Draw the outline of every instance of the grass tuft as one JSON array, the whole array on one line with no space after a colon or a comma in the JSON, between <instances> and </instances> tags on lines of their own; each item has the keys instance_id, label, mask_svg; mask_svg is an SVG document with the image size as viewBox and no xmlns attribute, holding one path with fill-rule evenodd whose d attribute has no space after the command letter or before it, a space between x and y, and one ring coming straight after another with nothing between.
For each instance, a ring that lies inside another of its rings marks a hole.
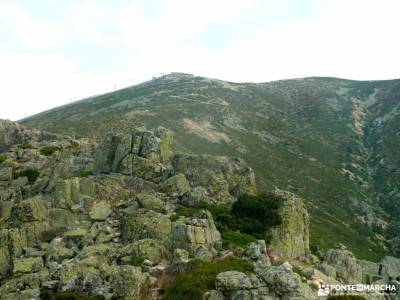
<instances>
[{"instance_id":1,"label":"grass tuft","mask_svg":"<svg viewBox=\"0 0 400 300\"><path fill-rule=\"evenodd\" d=\"M44 147L40 149L40 153L45 156L51 156L54 152L62 150L60 149L62 148L55 146L47 146L49 147Z\"/></svg>"}]
</instances>

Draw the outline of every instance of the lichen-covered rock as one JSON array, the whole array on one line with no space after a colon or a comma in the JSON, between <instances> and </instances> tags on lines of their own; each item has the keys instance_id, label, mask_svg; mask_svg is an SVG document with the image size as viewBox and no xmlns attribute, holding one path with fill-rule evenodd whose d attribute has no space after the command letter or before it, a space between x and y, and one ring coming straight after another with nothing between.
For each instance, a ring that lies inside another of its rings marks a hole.
<instances>
[{"instance_id":1,"label":"lichen-covered rock","mask_svg":"<svg viewBox=\"0 0 400 300\"><path fill-rule=\"evenodd\" d=\"M245 251L245 255L250 258L253 259L257 259L261 257L268 257L267 254L267 249L266 245L265 240L258 240L257 242L253 242L248 245Z\"/></svg>"},{"instance_id":2,"label":"lichen-covered rock","mask_svg":"<svg viewBox=\"0 0 400 300\"><path fill-rule=\"evenodd\" d=\"M341 282L354 284L362 282L363 278L362 273L362 269L358 262L353 253L345 249L329 249L327 252L322 265L328 265L334 268L335 272L335 278ZM326 274L331 276L333 274Z\"/></svg>"},{"instance_id":3,"label":"lichen-covered rock","mask_svg":"<svg viewBox=\"0 0 400 300\"><path fill-rule=\"evenodd\" d=\"M296 196L292 193L283 191L277 189L272 193L282 199L282 204L279 209L279 215L281 216L282 224L271 230L272 239L271 240L270 247L273 251L275 253L284 258L303 258L309 254L309 216L302 199Z\"/></svg>"},{"instance_id":4,"label":"lichen-covered rock","mask_svg":"<svg viewBox=\"0 0 400 300\"><path fill-rule=\"evenodd\" d=\"M140 207L142 207L149 210L153 210L162 213L167 211L168 204L163 201L158 195L153 193L151 194L143 193L139 193L141 194L136 195L136 199L138 202Z\"/></svg>"},{"instance_id":5,"label":"lichen-covered rock","mask_svg":"<svg viewBox=\"0 0 400 300\"><path fill-rule=\"evenodd\" d=\"M222 292L217 290L211 290L207 292L206 292L204 296L204 299L207 300L225 300L226 298Z\"/></svg>"},{"instance_id":6,"label":"lichen-covered rock","mask_svg":"<svg viewBox=\"0 0 400 300\"><path fill-rule=\"evenodd\" d=\"M107 294L110 289L109 285L107 286L104 285L104 273L102 274L100 270L96 268L88 267L84 269L76 269L69 274L69 280L65 281L62 287L62 291L70 291L74 292L78 294L89 295L100 295Z\"/></svg>"},{"instance_id":7,"label":"lichen-covered rock","mask_svg":"<svg viewBox=\"0 0 400 300\"><path fill-rule=\"evenodd\" d=\"M256 242L250 243L245 250L244 255L251 259L253 264L254 269L255 273L262 269L264 269L271 265L271 262L267 253L266 245L265 240L259 240Z\"/></svg>"},{"instance_id":8,"label":"lichen-covered rock","mask_svg":"<svg viewBox=\"0 0 400 300\"><path fill-rule=\"evenodd\" d=\"M14 257L15 256L20 256L23 254L24 248L28 246L27 244L27 240L25 234L20 229L16 228L13 228L8 230L8 234L9 242L10 243L13 250Z\"/></svg>"},{"instance_id":9,"label":"lichen-covered rock","mask_svg":"<svg viewBox=\"0 0 400 300\"><path fill-rule=\"evenodd\" d=\"M186 250L178 248L174 250L173 257L173 262L176 263L187 263L189 260L189 254Z\"/></svg>"},{"instance_id":10,"label":"lichen-covered rock","mask_svg":"<svg viewBox=\"0 0 400 300\"><path fill-rule=\"evenodd\" d=\"M99 147L98 154L96 162L96 166L95 173L101 173L120 172L126 174L131 174L132 170L132 159L131 155L132 145L132 136L128 134L108 134L103 140Z\"/></svg>"},{"instance_id":11,"label":"lichen-covered rock","mask_svg":"<svg viewBox=\"0 0 400 300\"><path fill-rule=\"evenodd\" d=\"M14 205L13 202L9 201L1 201L0 204L0 226L4 223L10 218L12 209Z\"/></svg>"},{"instance_id":12,"label":"lichen-covered rock","mask_svg":"<svg viewBox=\"0 0 400 300\"><path fill-rule=\"evenodd\" d=\"M173 139L173 133L165 128L160 126L154 132L155 136L159 138L160 142L158 148L160 162L163 163L169 162L170 157L172 153L171 150L171 146Z\"/></svg>"},{"instance_id":13,"label":"lichen-covered rock","mask_svg":"<svg viewBox=\"0 0 400 300\"><path fill-rule=\"evenodd\" d=\"M49 133L33 129L27 128L15 122L7 120L0 120L0 152L4 152L9 150L13 145L20 144L25 144L31 142L36 142L50 140L55 140L61 137L58 135Z\"/></svg>"},{"instance_id":14,"label":"lichen-covered rock","mask_svg":"<svg viewBox=\"0 0 400 300\"><path fill-rule=\"evenodd\" d=\"M156 179L160 174L163 168L162 164L168 164L170 153L170 145L172 141L172 133L161 127L153 132L139 129L133 131L132 134L108 134L103 140L98 150L95 174L104 173L117 172L128 175L134 175L142 177L147 174L147 179ZM149 171L149 175L147 173L142 171Z\"/></svg>"},{"instance_id":15,"label":"lichen-covered rock","mask_svg":"<svg viewBox=\"0 0 400 300\"><path fill-rule=\"evenodd\" d=\"M218 290L227 291L238 290L249 289L253 288L252 282L251 281L249 277L245 274L241 272L235 271L228 271L226 272L220 273L216 276L215 285Z\"/></svg>"},{"instance_id":16,"label":"lichen-covered rock","mask_svg":"<svg viewBox=\"0 0 400 300\"><path fill-rule=\"evenodd\" d=\"M151 210L141 209L137 209L133 207L124 210L124 214L122 220L121 232L124 239L128 241L135 241L147 238L150 238L163 240L167 239L171 231L171 222L169 216Z\"/></svg>"},{"instance_id":17,"label":"lichen-covered rock","mask_svg":"<svg viewBox=\"0 0 400 300\"><path fill-rule=\"evenodd\" d=\"M105 201L102 201L95 203L89 213L89 215L92 220L99 221L103 221L107 219L110 215L112 211L110 205Z\"/></svg>"},{"instance_id":18,"label":"lichen-covered rock","mask_svg":"<svg viewBox=\"0 0 400 300\"><path fill-rule=\"evenodd\" d=\"M378 264L382 266L381 269L380 275L387 276L389 276L393 278L397 278L400 274L400 258L398 258L391 256L385 256Z\"/></svg>"},{"instance_id":19,"label":"lichen-covered rock","mask_svg":"<svg viewBox=\"0 0 400 300\"><path fill-rule=\"evenodd\" d=\"M43 261L41 257L34 257L32 258L24 258L16 259L14 260L13 273L15 275L26 273L31 273L40 271L43 267L44 266Z\"/></svg>"},{"instance_id":20,"label":"lichen-covered rock","mask_svg":"<svg viewBox=\"0 0 400 300\"><path fill-rule=\"evenodd\" d=\"M204 299L246 299L250 300L255 299L272 299L269 289L266 284L259 279L256 275L251 273L247 274L241 272L235 271L229 271L220 273L216 277L215 282L216 290L212 290L207 292Z\"/></svg>"},{"instance_id":21,"label":"lichen-covered rock","mask_svg":"<svg viewBox=\"0 0 400 300\"><path fill-rule=\"evenodd\" d=\"M191 188L189 183L186 178L184 174L178 174L174 176L169 178L161 184L160 189L161 192L167 193L171 195L181 196L188 192Z\"/></svg>"},{"instance_id":22,"label":"lichen-covered rock","mask_svg":"<svg viewBox=\"0 0 400 300\"><path fill-rule=\"evenodd\" d=\"M106 174L108 175L97 176L93 178L94 189L95 197L102 200L107 200L110 205L116 201L114 200L125 200L131 197L131 189L128 181L133 178L129 176L123 175L118 173Z\"/></svg>"},{"instance_id":23,"label":"lichen-covered rock","mask_svg":"<svg viewBox=\"0 0 400 300\"><path fill-rule=\"evenodd\" d=\"M152 239L145 239L137 241L130 246L132 258L135 265L146 260L150 261L153 265L158 264L164 261L168 261L170 256L169 252L163 244L156 240Z\"/></svg>"},{"instance_id":24,"label":"lichen-covered rock","mask_svg":"<svg viewBox=\"0 0 400 300\"><path fill-rule=\"evenodd\" d=\"M50 208L48 211L48 219L50 226L51 230L63 229L63 231L65 231L69 228L71 228L75 226L79 223L79 220L81 216L77 213L75 213L68 209L58 208Z\"/></svg>"},{"instance_id":25,"label":"lichen-covered rock","mask_svg":"<svg viewBox=\"0 0 400 300\"><path fill-rule=\"evenodd\" d=\"M12 168L10 167L2 167L0 170L0 182L4 181L8 182L12 180Z\"/></svg>"},{"instance_id":26,"label":"lichen-covered rock","mask_svg":"<svg viewBox=\"0 0 400 300\"><path fill-rule=\"evenodd\" d=\"M38 196L39 197L35 197L28 199L24 200L19 204L18 208L18 212L17 212L19 220L26 222L35 221L42 221L46 219L47 217L47 210L44 199L43 198Z\"/></svg>"},{"instance_id":27,"label":"lichen-covered rock","mask_svg":"<svg viewBox=\"0 0 400 300\"><path fill-rule=\"evenodd\" d=\"M55 239L47 246L46 253L46 260L50 262L50 261L54 261L60 263L65 259L66 259L70 258L74 256L74 251L71 249L67 248L65 244L60 237L59 239Z\"/></svg>"},{"instance_id":28,"label":"lichen-covered rock","mask_svg":"<svg viewBox=\"0 0 400 300\"><path fill-rule=\"evenodd\" d=\"M121 297L127 300L132 300L141 299L141 296L146 292L145 289L149 279L149 274L141 272L141 268L127 265L121 266L113 266L113 267L110 273L110 282L114 293L117 297Z\"/></svg>"},{"instance_id":29,"label":"lichen-covered rock","mask_svg":"<svg viewBox=\"0 0 400 300\"><path fill-rule=\"evenodd\" d=\"M256 189L254 172L243 160L224 157L219 157L207 155L176 154L171 158L172 164L176 174L183 173L190 183L192 187L204 187L207 192L207 201L212 202L225 203L234 202L237 196L244 193L254 193Z\"/></svg>"},{"instance_id":30,"label":"lichen-covered rock","mask_svg":"<svg viewBox=\"0 0 400 300\"><path fill-rule=\"evenodd\" d=\"M10 273L11 265L11 257L9 249L10 249L9 235L9 231L6 229L0 229L0 280L6 277Z\"/></svg>"},{"instance_id":31,"label":"lichen-covered rock","mask_svg":"<svg viewBox=\"0 0 400 300\"><path fill-rule=\"evenodd\" d=\"M19 226L19 237L17 237L18 241L16 240L14 241L20 245L15 245L18 249L22 246L35 247L41 239L43 235L43 233L49 230L49 225L45 219L44 221L40 221L22 222Z\"/></svg>"},{"instance_id":32,"label":"lichen-covered rock","mask_svg":"<svg viewBox=\"0 0 400 300\"><path fill-rule=\"evenodd\" d=\"M76 229L70 230L64 233L64 238L68 240L69 239L79 239L84 237L88 234L88 230L84 228L78 228Z\"/></svg>"},{"instance_id":33,"label":"lichen-covered rock","mask_svg":"<svg viewBox=\"0 0 400 300\"><path fill-rule=\"evenodd\" d=\"M279 266L274 267L270 267L259 271L258 274L267 284L270 290L274 295L280 299L286 300L297 299L307 300L316 299L316 293L306 284L302 282L300 276L292 271L292 268L290 264L286 262Z\"/></svg>"},{"instance_id":34,"label":"lichen-covered rock","mask_svg":"<svg viewBox=\"0 0 400 300\"><path fill-rule=\"evenodd\" d=\"M357 260L357 261L361 268L362 272L362 282L368 284L370 284L377 280L380 277L379 272L379 265L380 264L369 261L363 260Z\"/></svg>"},{"instance_id":35,"label":"lichen-covered rock","mask_svg":"<svg viewBox=\"0 0 400 300\"><path fill-rule=\"evenodd\" d=\"M213 254L214 247L219 245L221 238L220 234L215 225L211 214L207 211L200 211L194 218L181 218L172 224L172 242L174 248L180 248L188 250L193 255L197 253L196 257L202 254L204 258L208 256L203 252L205 251Z\"/></svg>"},{"instance_id":36,"label":"lichen-covered rock","mask_svg":"<svg viewBox=\"0 0 400 300\"><path fill-rule=\"evenodd\" d=\"M93 180L91 177L84 178L74 177L75 178L67 179L63 180L57 183L55 187L54 198L54 203L57 208L61 208L68 209L88 206L92 204L95 193L95 188Z\"/></svg>"}]
</instances>

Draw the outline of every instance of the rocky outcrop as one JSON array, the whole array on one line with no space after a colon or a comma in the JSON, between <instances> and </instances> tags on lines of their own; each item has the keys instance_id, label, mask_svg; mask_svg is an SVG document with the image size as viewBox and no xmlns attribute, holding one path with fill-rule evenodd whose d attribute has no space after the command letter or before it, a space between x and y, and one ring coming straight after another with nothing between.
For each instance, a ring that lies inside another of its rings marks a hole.
<instances>
[{"instance_id":1,"label":"rocky outcrop","mask_svg":"<svg viewBox=\"0 0 400 300\"><path fill-rule=\"evenodd\" d=\"M370 284L382 278L380 276L379 273L379 265L380 264L369 261L363 260L357 260L357 261L361 268L362 276L362 282L368 284Z\"/></svg>"},{"instance_id":2,"label":"rocky outcrop","mask_svg":"<svg viewBox=\"0 0 400 300\"><path fill-rule=\"evenodd\" d=\"M174 248L181 248L187 250L193 256L206 260L211 260L216 254L215 247L219 248L221 241L221 237L219 232L216 228L211 215L208 211L200 211L197 215L191 218L181 218L175 222L172 223L172 243Z\"/></svg>"},{"instance_id":3,"label":"rocky outcrop","mask_svg":"<svg viewBox=\"0 0 400 300\"><path fill-rule=\"evenodd\" d=\"M315 299L316 295L307 284L303 283L300 276L292 271L292 267L288 262L276 267L272 267L260 270L258 274L266 283L276 297L280 297L280 299Z\"/></svg>"},{"instance_id":4,"label":"rocky outcrop","mask_svg":"<svg viewBox=\"0 0 400 300\"><path fill-rule=\"evenodd\" d=\"M225 157L219 157L207 155L199 155L177 154L170 159L175 173L182 173L190 183L191 187L203 189L201 194L198 189L192 196L198 196L199 198L192 199L193 204L202 200L211 203L233 203L237 196L243 193L254 193L256 189L255 184L255 175L251 168L241 159L236 159Z\"/></svg>"},{"instance_id":5,"label":"rocky outcrop","mask_svg":"<svg viewBox=\"0 0 400 300\"><path fill-rule=\"evenodd\" d=\"M167 167L170 156L170 145L172 141L172 133L164 128L160 127L153 132L144 130L135 130L130 134L108 134L103 140L99 148L96 163L95 173L105 173L116 172L128 175L136 175L147 179L158 180Z\"/></svg>"},{"instance_id":6,"label":"rocky outcrop","mask_svg":"<svg viewBox=\"0 0 400 300\"><path fill-rule=\"evenodd\" d=\"M152 131L138 129L129 134L109 134L100 142L89 139L80 139L48 134L3 121L0 130L10 131L0 138L2 148L0 169L0 299L38 299L43 290L76 292L85 295L104 295L106 299L157 299L178 273L189 271L193 260L211 261L236 255L252 263L253 271L244 273L231 269L216 275L213 289L206 294L209 299L313 299L316 293L311 293L306 281L297 274L288 263L272 266L270 261L271 253L294 260L308 256L308 214L301 199L292 194L280 191L274 192L283 202L279 212L282 219L281 227L272 230L272 244L267 246L263 239L241 247L225 247L210 211L194 208L192 213L179 216L177 208L191 209L200 202L229 205L242 193L256 193L254 174L243 160L205 155L194 155L171 153L172 133L162 127ZM344 281L367 277L371 280L386 280L399 270L395 258L385 258L378 267L378 275L374 274L377 266L359 262L360 272L350 267L355 260L346 253L329 252L323 264L332 276ZM307 279L321 274L314 268Z\"/></svg>"},{"instance_id":7,"label":"rocky outcrop","mask_svg":"<svg viewBox=\"0 0 400 300\"><path fill-rule=\"evenodd\" d=\"M336 279L341 282L346 283L353 283L351 284L360 283L363 281L363 276L362 269L358 262L353 253L345 249L331 249L327 251L327 252L321 267L325 274L329 275L331 277Z\"/></svg>"},{"instance_id":8,"label":"rocky outcrop","mask_svg":"<svg viewBox=\"0 0 400 300\"><path fill-rule=\"evenodd\" d=\"M169 178L162 183L160 187L160 191L171 195L182 196L186 193L188 193L191 189L190 185L186 178L184 174L179 174Z\"/></svg>"},{"instance_id":9,"label":"rocky outcrop","mask_svg":"<svg viewBox=\"0 0 400 300\"><path fill-rule=\"evenodd\" d=\"M24 145L35 142L50 141L60 139L62 136L33 129L29 129L14 122L7 120L0 120L0 153L8 151L11 147L17 144Z\"/></svg>"},{"instance_id":10,"label":"rocky outcrop","mask_svg":"<svg viewBox=\"0 0 400 300\"><path fill-rule=\"evenodd\" d=\"M89 139L75 139L68 137L48 134L8 122L2 122L0 128L5 134L1 136L0 187L0 289L1 299L25 299L38 297L43 289L58 291L72 291L86 295L103 295L107 298L140 299L148 296L151 290L157 290L158 279L163 277L164 270L172 264L186 264L193 258L209 260L217 256L221 245L221 237L209 212L200 212L194 217L184 218L171 222L170 218L176 204L196 194L199 189L204 190L207 197L214 197L219 201L233 200L235 194L250 187L254 188L254 174L243 162L222 158L213 159L217 165L207 173L218 180L221 188L209 187L209 183L201 173L209 167L212 157L198 159L191 156L198 166L206 164L197 171L193 169L185 173L184 165L177 164L175 170L171 163L172 155L170 148L172 133L162 127L154 131L134 130L130 135L118 134L109 134L99 143Z\"/></svg>"},{"instance_id":11,"label":"rocky outcrop","mask_svg":"<svg viewBox=\"0 0 400 300\"><path fill-rule=\"evenodd\" d=\"M309 253L309 216L302 199L296 196L292 193L275 189L272 193L280 198L282 202L279 211L279 215L281 216L282 224L275 228L271 232L272 238L270 247L273 251L275 253L284 258L305 258Z\"/></svg>"},{"instance_id":12,"label":"rocky outcrop","mask_svg":"<svg viewBox=\"0 0 400 300\"><path fill-rule=\"evenodd\" d=\"M380 270L379 275L384 276L392 277L393 279L398 278L400 278L400 259L390 256L386 256L379 262Z\"/></svg>"},{"instance_id":13,"label":"rocky outcrop","mask_svg":"<svg viewBox=\"0 0 400 300\"><path fill-rule=\"evenodd\" d=\"M265 283L264 283L254 274L246 274L241 272L235 271L229 271L218 274L215 281L216 291L209 291L207 295L209 299L259 299L267 296L269 291Z\"/></svg>"},{"instance_id":14,"label":"rocky outcrop","mask_svg":"<svg viewBox=\"0 0 400 300\"><path fill-rule=\"evenodd\" d=\"M121 230L122 234L122 238L127 241L134 241L147 238L163 239L167 239L171 231L171 222L169 216L164 214L159 213L155 211L143 209L138 209L134 207L129 208L124 210L123 213Z\"/></svg>"}]
</instances>

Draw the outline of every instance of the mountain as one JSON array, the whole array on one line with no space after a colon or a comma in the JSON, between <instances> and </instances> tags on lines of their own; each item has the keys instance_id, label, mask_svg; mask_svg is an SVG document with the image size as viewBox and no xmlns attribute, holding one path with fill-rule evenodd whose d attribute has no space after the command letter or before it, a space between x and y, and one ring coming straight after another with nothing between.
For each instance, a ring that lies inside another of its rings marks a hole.
<instances>
[{"instance_id":1,"label":"mountain","mask_svg":"<svg viewBox=\"0 0 400 300\"><path fill-rule=\"evenodd\" d=\"M389 252L390 243L383 235L388 224L394 223L400 212L400 104L400 80L378 81L355 81L332 78L309 78L277 81L266 83L235 83L178 73L172 73L128 88L82 100L35 115L20 121L23 125L70 136L100 138L107 132L128 133L135 127L155 128L162 126L173 131L175 135L174 150L187 153L221 155L243 158L255 170L258 188L267 190L275 187L293 192L304 198L311 217L310 243L313 249L325 250L341 243L345 245L359 257L374 260Z\"/></svg>"}]
</instances>

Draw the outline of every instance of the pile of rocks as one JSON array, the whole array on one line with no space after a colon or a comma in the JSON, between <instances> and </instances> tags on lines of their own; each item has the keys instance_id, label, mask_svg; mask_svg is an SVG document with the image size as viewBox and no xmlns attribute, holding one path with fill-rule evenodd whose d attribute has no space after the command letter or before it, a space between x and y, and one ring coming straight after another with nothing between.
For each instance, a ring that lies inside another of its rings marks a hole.
<instances>
[{"instance_id":1,"label":"pile of rocks","mask_svg":"<svg viewBox=\"0 0 400 300\"><path fill-rule=\"evenodd\" d=\"M245 273L233 270L218 274L215 279L215 288L205 293L205 299L316 299L316 291L322 283L393 283L399 287L400 259L385 256L379 264L356 259L347 249L330 249L322 263L309 253L309 219L303 201L293 194L277 190L272 192L283 201L279 212L283 223L271 231L272 240L268 248L264 241L253 242L244 249L237 249L233 252L222 247L221 234L217 229L212 216L207 210L201 210L192 216L175 218L174 211L177 204L192 208L202 201L209 204L232 204L241 193L256 193L254 173L243 160L224 157L171 153L172 133L161 127L154 131L136 129L130 134L109 134L99 142L89 139L76 139L29 129L8 121L0 121L0 299L40 299L41 290L71 291L86 295L104 295L106 299L160 299L166 284L193 259L210 261L232 255L239 256L253 263L253 272ZM369 299L385 299L378 295L369 295ZM400 299L395 295L390 299Z\"/></svg>"}]
</instances>

